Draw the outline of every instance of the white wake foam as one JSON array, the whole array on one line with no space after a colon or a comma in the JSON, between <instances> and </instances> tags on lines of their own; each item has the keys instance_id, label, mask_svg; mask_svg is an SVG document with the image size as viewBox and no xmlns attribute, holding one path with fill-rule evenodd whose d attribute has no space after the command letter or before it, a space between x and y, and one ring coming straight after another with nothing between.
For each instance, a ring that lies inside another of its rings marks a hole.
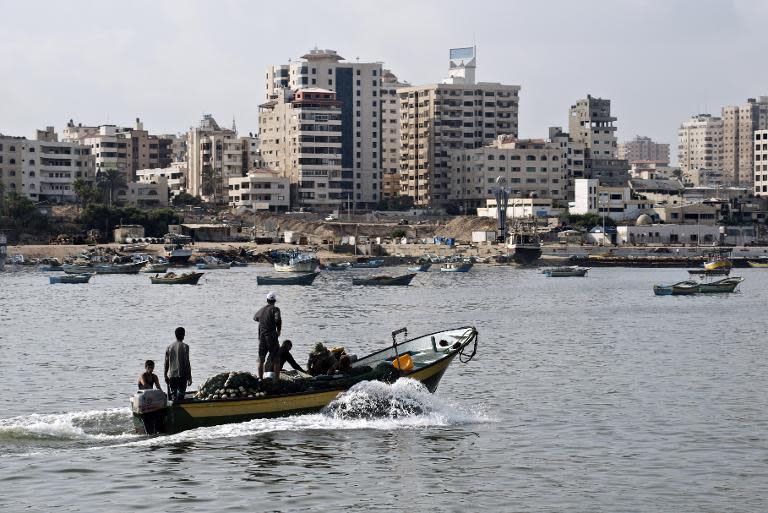
<instances>
[{"instance_id":1,"label":"white wake foam","mask_svg":"<svg viewBox=\"0 0 768 513\"><path fill-rule=\"evenodd\" d=\"M105 410L96 410L55 414L36 414L0 419L0 440L89 440L100 440L121 439L127 437L132 429L130 408L116 408Z\"/></svg>"}]
</instances>

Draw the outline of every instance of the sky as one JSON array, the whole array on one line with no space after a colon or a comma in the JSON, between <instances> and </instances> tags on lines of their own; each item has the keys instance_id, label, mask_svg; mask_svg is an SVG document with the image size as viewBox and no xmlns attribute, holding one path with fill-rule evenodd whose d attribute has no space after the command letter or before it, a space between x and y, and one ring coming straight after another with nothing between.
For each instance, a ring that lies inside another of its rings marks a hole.
<instances>
[{"instance_id":1,"label":"sky","mask_svg":"<svg viewBox=\"0 0 768 513\"><path fill-rule=\"evenodd\" d=\"M259 103L264 102L265 67L297 59L313 47L334 49L349 61L382 62L401 79L415 85L438 82L447 75L449 48L477 45L477 80L520 85L519 137L546 138L548 126L567 126L568 107L587 95L611 99L620 142L640 134L671 145L674 154L678 124L695 113L719 113L722 106L744 103L747 98L768 95L765 28L768 24L768 1L689 0L407 1L334 0L323 2L268 2L229 0L30 1L0 0L0 133L33 137L35 129L53 125L59 132L69 119L86 124L130 125L139 116L150 133L178 133L198 124L204 112L212 114L221 125L230 126L234 116L240 134L257 131Z\"/></svg>"}]
</instances>

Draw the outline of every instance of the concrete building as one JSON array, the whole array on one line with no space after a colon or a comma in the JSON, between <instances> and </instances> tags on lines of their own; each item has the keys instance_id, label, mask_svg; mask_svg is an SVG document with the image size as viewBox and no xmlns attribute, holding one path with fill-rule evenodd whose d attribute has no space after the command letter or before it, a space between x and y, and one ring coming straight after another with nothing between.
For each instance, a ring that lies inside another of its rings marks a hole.
<instances>
[{"instance_id":1,"label":"concrete building","mask_svg":"<svg viewBox=\"0 0 768 513\"><path fill-rule=\"evenodd\" d=\"M66 142L74 142L90 148L95 160L97 174L102 171L113 169L121 171L128 182L136 180L136 170L159 167L168 167L173 160L173 139L167 136L150 135L144 128L140 119L136 118L134 127L122 127L114 125L86 126L81 124L75 125L71 119L63 131L62 140Z\"/></svg>"},{"instance_id":2,"label":"concrete building","mask_svg":"<svg viewBox=\"0 0 768 513\"><path fill-rule=\"evenodd\" d=\"M400 88L401 144L401 195L410 196L416 205L428 207L441 207L450 203L451 167L454 152L481 147L492 142L500 135L518 136L518 111L520 86L474 81L475 66L474 49L451 50L449 77L444 83Z\"/></svg>"},{"instance_id":3,"label":"concrete building","mask_svg":"<svg viewBox=\"0 0 768 513\"><path fill-rule=\"evenodd\" d=\"M290 207L290 182L288 178L280 176L279 172L263 169L251 170L245 177L233 177L229 179L229 205L236 207L244 207L254 210L277 212L287 212Z\"/></svg>"},{"instance_id":4,"label":"concrete building","mask_svg":"<svg viewBox=\"0 0 768 513\"><path fill-rule=\"evenodd\" d=\"M702 203L678 204L654 207L654 211L658 220L665 223L682 224L695 224L714 225L718 223L721 217L721 205L717 203Z\"/></svg>"},{"instance_id":5,"label":"concrete building","mask_svg":"<svg viewBox=\"0 0 768 513\"><path fill-rule=\"evenodd\" d=\"M768 130L758 130L754 132L754 150L753 148L754 156L753 170L754 192L755 196L764 197L768 197Z\"/></svg>"},{"instance_id":6,"label":"concrete building","mask_svg":"<svg viewBox=\"0 0 768 513\"><path fill-rule=\"evenodd\" d=\"M291 92L310 88L334 91L342 113L341 124L341 180L352 183L353 194L352 199L359 207L374 206L381 198L381 187L382 175L381 164L382 154L381 95L383 68L381 63L348 62L334 50L324 50L316 48L301 57L301 60L287 64L268 67L266 75L266 97L269 102L286 95L281 90L286 89ZM325 194L328 200L328 193L318 192L315 196ZM342 198L336 198L337 203Z\"/></svg>"},{"instance_id":7,"label":"concrete building","mask_svg":"<svg viewBox=\"0 0 768 513\"><path fill-rule=\"evenodd\" d=\"M144 181L140 182L129 182L127 189L121 189L117 194L118 198L118 202L141 208L154 208L167 206L169 203L169 191L167 178L161 177L156 177L154 181L148 182Z\"/></svg>"},{"instance_id":8,"label":"concrete building","mask_svg":"<svg viewBox=\"0 0 768 513\"><path fill-rule=\"evenodd\" d=\"M266 168L276 171L281 177L288 178L296 190L292 204L301 207L312 207L326 210L345 205L355 197L354 171L343 168L343 122L342 103L336 99L336 93L327 89L307 88L294 91L283 89L269 101L259 106L261 157Z\"/></svg>"},{"instance_id":9,"label":"concrete building","mask_svg":"<svg viewBox=\"0 0 768 513\"><path fill-rule=\"evenodd\" d=\"M448 172L451 178L448 184L448 199L453 203L461 205L465 212L484 206L488 198L492 197L497 177L502 176L505 180L505 186L509 188L511 198L532 198L536 197L567 200L567 138L552 139L516 139L510 136L500 136L492 144L478 148L451 151L452 159Z\"/></svg>"},{"instance_id":10,"label":"concrete building","mask_svg":"<svg viewBox=\"0 0 768 513\"><path fill-rule=\"evenodd\" d=\"M637 135L633 140L618 144L618 158L629 161L630 165L636 162L656 163L660 165L669 165L669 144L661 143L657 143L651 140L651 138Z\"/></svg>"},{"instance_id":11,"label":"concrete building","mask_svg":"<svg viewBox=\"0 0 768 513\"><path fill-rule=\"evenodd\" d=\"M730 184L751 188L753 184L754 173L753 144L754 131L768 129L768 96L762 96L757 99L749 98L746 103L738 106L727 106L722 108L723 130L723 169L725 178Z\"/></svg>"},{"instance_id":12,"label":"concrete building","mask_svg":"<svg viewBox=\"0 0 768 513\"><path fill-rule=\"evenodd\" d=\"M242 171L243 175L247 174L250 170L263 168L263 163L261 159L259 138L252 133L247 136L240 137L242 156Z\"/></svg>"},{"instance_id":13,"label":"concrete building","mask_svg":"<svg viewBox=\"0 0 768 513\"><path fill-rule=\"evenodd\" d=\"M186 191L187 187L187 176L188 170L186 162L174 162L168 167L137 170L137 181L140 183L157 183L161 177L165 179L169 190L169 194L171 199Z\"/></svg>"},{"instance_id":14,"label":"concrete building","mask_svg":"<svg viewBox=\"0 0 768 513\"><path fill-rule=\"evenodd\" d=\"M616 221L632 221L636 219L642 214L651 209L653 205L649 200L632 198L631 189L627 187L615 187L601 186L598 179L576 179L574 200L568 209L571 214L594 214L603 215Z\"/></svg>"},{"instance_id":15,"label":"concrete building","mask_svg":"<svg viewBox=\"0 0 768 513\"><path fill-rule=\"evenodd\" d=\"M228 201L228 178L243 175L242 154L242 144L233 130L221 128L211 114L206 114L198 126L190 129L187 135L188 174L187 187L190 195L204 197L217 203L223 203Z\"/></svg>"},{"instance_id":16,"label":"concrete building","mask_svg":"<svg viewBox=\"0 0 768 513\"><path fill-rule=\"evenodd\" d=\"M536 217L540 218L559 217L564 211L564 209L555 207L551 198L509 198L507 209L507 219L511 220L515 219ZM477 216L498 219L498 212L496 199L486 199L485 206L477 209Z\"/></svg>"},{"instance_id":17,"label":"concrete building","mask_svg":"<svg viewBox=\"0 0 768 513\"><path fill-rule=\"evenodd\" d=\"M698 185L700 181L706 181L710 177L714 178L723 168L723 118L714 117L709 114L699 114L682 123L678 132L678 161L682 171L684 181Z\"/></svg>"},{"instance_id":18,"label":"concrete building","mask_svg":"<svg viewBox=\"0 0 768 513\"><path fill-rule=\"evenodd\" d=\"M384 69L382 78L381 97L381 170L382 174L381 193L381 199L393 198L400 195L400 150L401 146L400 131L400 100L397 89L411 85L400 81L390 70Z\"/></svg>"},{"instance_id":19,"label":"concrete building","mask_svg":"<svg viewBox=\"0 0 768 513\"><path fill-rule=\"evenodd\" d=\"M714 242L718 241L720 236L720 226L699 224L693 226L689 225L669 224L636 225L616 226L617 236L617 245L665 245L670 244L707 245L711 246Z\"/></svg>"},{"instance_id":20,"label":"concrete building","mask_svg":"<svg viewBox=\"0 0 768 513\"><path fill-rule=\"evenodd\" d=\"M617 128L613 125L617 118L611 115L610 100L592 97L588 94L586 98L579 101L569 109L569 132L571 139L574 143L582 143L585 147L585 157L584 178L590 178L599 179L602 184L617 187L625 186L629 177L628 171L629 165L627 161L619 158L617 154L617 140L615 134Z\"/></svg>"},{"instance_id":21,"label":"concrete building","mask_svg":"<svg viewBox=\"0 0 768 513\"><path fill-rule=\"evenodd\" d=\"M674 179L641 179L637 178L629 180L629 186L634 195L645 199L656 205L671 205L682 204L685 188L681 181Z\"/></svg>"},{"instance_id":22,"label":"concrete building","mask_svg":"<svg viewBox=\"0 0 768 513\"><path fill-rule=\"evenodd\" d=\"M37 202L74 202L78 200L74 190L74 182L78 179L93 181L95 177L94 159L89 149L74 143L60 142L52 126L44 130L38 130L35 141L20 137L8 137L0 135L0 177L6 193L15 192Z\"/></svg>"}]
</instances>

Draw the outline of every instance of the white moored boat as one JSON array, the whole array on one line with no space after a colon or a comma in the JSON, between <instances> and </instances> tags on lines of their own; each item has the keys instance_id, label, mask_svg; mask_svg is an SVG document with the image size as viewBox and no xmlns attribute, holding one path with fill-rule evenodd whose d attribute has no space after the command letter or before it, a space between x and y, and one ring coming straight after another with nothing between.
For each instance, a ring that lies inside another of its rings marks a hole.
<instances>
[{"instance_id":1,"label":"white moored boat","mask_svg":"<svg viewBox=\"0 0 768 513\"><path fill-rule=\"evenodd\" d=\"M287 254L278 262L274 262L274 269L279 272L315 272L318 268L320 264L314 253L307 253L296 252Z\"/></svg>"}]
</instances>

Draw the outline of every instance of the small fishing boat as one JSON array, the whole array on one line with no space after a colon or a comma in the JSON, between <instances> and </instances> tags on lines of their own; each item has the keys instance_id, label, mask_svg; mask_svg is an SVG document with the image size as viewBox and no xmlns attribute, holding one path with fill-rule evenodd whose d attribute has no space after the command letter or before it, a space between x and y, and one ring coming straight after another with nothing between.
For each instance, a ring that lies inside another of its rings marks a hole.
<instances>
[{"instance_id":1,"label":"small fishing boat","mask_svg":"<svg viewBox=\"0 0 768 513\"><path fill-rule=\"evenodd\" d=\"M412 280L416 276L416 272L408 274L394 277L388 276L376 276L369 278L353 278L352 283L353 285L376 286L408 286Z\"/></svg>"},{"instance_id":2,"label":"small fishing boat","mask_svg":"<svg viewBox=\"0 0 768 513\"><path fill-rule=\"evenodd\" d=\"M120 264L110 263L102 263L82 265L68 264L64 264L62 267L65 273L70 274L95 273L98 274L137 274L145 264L144 262L137 262L135 263Z\"/></svg>"},{"instance_id":3,"label":"small fishing boat","mask_svg":"<svg viewBox=\"0 0 768 513\"><path fill-rule=\"evenodd\" d=\"M728 276L731 271L731 267L721 267L723 268L711 269L692 269L688 270L689 274L697 276Z\"/></svg>"},{"instance_id":4,"label":"small fishing boat","mask_svg":"<svg viewBox=\"0 0 768 513\"><path fill-rule=\"evenodd\" d=\"M231 267L247 267L249 263L235 260L231 262Z\"/></svg>"},{"instance_id":5,"label":"small fishing boat","mask_svg":"<svg viewBox=\"0 0 768 513\"><path fill-rule=\"evenodd\" d=\"M457 356L462 363L468 363L476 353L479 334L474 327L463 327L433 333L409 339L405 328L392 332L392 345L352 362L351 373L303 378L294 380L281 380L278 384L263 382L261 391L246 398L197 398L198 394L194 391L187 392L183 400L170 405L162 391L140 391L131 397L132 418L136 432L142 434L170 434L195 428L248 421L256 419L294 415L316 412L327 406L338 396L356 384L365 381L379 381L391 383L402 377L420 381L431 393L435 392L446 370ZM405 333L406 340L396 343L396 336Z\"/></svg>"},{"instance_id":6,"label":"small fishing boat","mask_svg":"<svg viewBox=\"0 0 768 513\"><path fill-rule=\"evenodd\" d=\"M692 295L699 292L699 284L693 281L684 281L669 285L654 285L653 290L655 295Z\"/></svg>"},{"instance_id":7,"label":"small fishing boat","mask_svg":"<svg viewBox=\"0 0 768 513\"><path fill-rule=\"evenodd\" d=\"M730 293L734 292L738 286L744 279L741 277L731 277L716 281L705 283L700 283L698 286L698 293Z\"/></svg>"},{"instance_id":8,"label":"small fishing boat","mask_svg":"<svg viewBox=\"0 0 768 513\"><path fill-rule=\"evenodd\" d=\"M762 259L758 260L748 260L747 262L750 268L768 268L768 259Z\"/></svg>"},{"instance_id":9,"label":"small fishing boat","mask_svg":"<svg viewBox=\"0 0 768 513\"><path fill-rule=\"evenodd\" d=\"M384 259L369 259L367 260L362 260L355 262L351 264L353 268L377 268L381 267L384 263Z\"/></svg>"},{"instance_id":10,"label":"small fishing boat","mask_svg":"<svg viewBox=\"0 0 768 513\"><path fill-rule=\"evenodd\" d=\"M230 269L231 265L231 262L224 262L215 258L211 257L207 257L203 259L203 262L199 261L196 263L196 267L201 270L215 270Z\"/></svg>"},{"instance_id":11,"label":"small fishing boat","mask_svg":"<svg viewBox=\"0 0 768 513\"><path fill-rule=\"evenodd\" d=\"M542 272L548 277L585 277L589 270L589 268L576 266L567 266L563 267L559 267L546 269Z\"/></svg>"},{"instance_id":12,"label":"small fishing boat","mask_svg":"<svg viewBox=\"0 0 768 513\"><path fill-rule=\"evenodd\" d=\"M167 272L170 267L170 262L165 262L155 263L147 262L145 266L141 270L141 272L146 273L150 273L154 274Z\"/></svg>"},{"instance_id":13,"label":"small fishing boat","mask_svg":"<svg viewBox=\"0 0 768 513\"><path fill-rule=\"evenodd\" d=\"M729 269L733 267L733 264L730 258L732 252L732 248L719 248L719 249L711 251L707 254L707 259L702 266L706 270L710 270Z\"/></svg>"},{"instance_id":14,"label":"small fishing boat","mask_svg":"<svg viewBox=\"0 0 768 513\"><path fill-rule=\"evenodd\" d=\"M134 243L124 244L119 247L120 251L125 252L135 252L142 251L148 248L150 244L141 242L143 243Z\"/></svg>"},{"instance_id":15,"label":"small fishing boat","mask_svg":"<svg viewBox=\"0 0 768 513\"><path fill-rule=\"evenodd\" d=\"M267 276L257 276L257 285L297 285L306 286L311 285L316 277L318 276L319 272L315 272L313 273L304 273L293 276L283 276L279 277Z\"/></svg>"},{"instance_id":16,"label":"small fishing boat","mask_svg":"<svg viewBox=\"0 0 768 513\"><path fill-rule=\"evenodd\" d=\"M283 254L278 262L273 263L274 269L279 272L305 272L309 273L317 270L319 266L319 261L314 253L306 253L297 251Z\"/></svg>"},{"instance_id":17,"label":"small fishing boat","mask_svg":"<svg viewBox=\"0 0 768 513\"><path fill-rule=\"evenodd\" d=\"M428 272L431 267L431 262L424 262L417 266L407 267L408 271L417 273L420 272Z\"/></svg>"},{"instance_id":18,"label":"small fishing boat","mask_svg":"<svg viewBox=\"0 0 768 513\"><path fill-rule=\"evenodd\" d=\"M85 273L83 274L67 274L56 276L49 276L49 284L77 284L88 283L91 278L94 275L89 273Z\"/></svg>"},{"instance_id":19,"label":"small fishing boat","mask_svg":"<svg viewBox=\"0 0 768 513\"><path fill-rule=\"evenodd\" d=\"M344 271L349 269L353 265L349 262L339 262L341 263L333 262L329 262L324 265L324 270L329 271Z\"/></svg>"},{"instance_id":20,"label":"small fishing boat","mask_svg":"<svg viewBox=\"0 0 768 513\"><path fill-rule=\"evenodd\" d=\"M196 285L204 273L192 272L179 275L172 272L169 272L162 276L157 275L150 278L152 284L187 284Z\"/></svg>"},{"instance_id":21,"label":"small fishing boat","mask_svg":"<svg viewBox=\"0 0 768 513\"><path fill-rule=\"evenodd\" d=\"M440 268L440 272L451 272L466 273L472 268L473 264L470 262L449 262L445 264Z\"/></svg>"},{"instance_id":22,"label":"small fishing boat","mask_svg":"<svg viewBox=\"0 0 768 513\"><path fill-rule=\"evenodd\" d=\"M63 266L59 264L44 264L40 266L39 270L43 272L63 272L64 270Z\"/></svg>"}]
</instances>

